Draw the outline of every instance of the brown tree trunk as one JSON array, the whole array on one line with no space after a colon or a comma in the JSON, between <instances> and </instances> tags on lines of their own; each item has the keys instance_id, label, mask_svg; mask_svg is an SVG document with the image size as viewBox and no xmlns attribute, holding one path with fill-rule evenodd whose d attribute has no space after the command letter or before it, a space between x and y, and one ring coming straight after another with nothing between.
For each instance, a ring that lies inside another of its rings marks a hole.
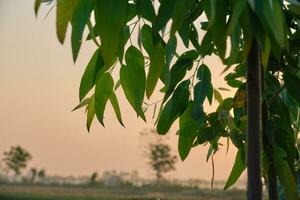
<instances>
[{"instance_id":1,"label":"brown tree trunk","mask_svg":"<svg viewBox=\"0 0 300 200\"><path fill-rule=\"evenodd\" d=\"M248 193L248 200L262 200L262 192L261 169L261 161L260 157L261 151L261 107L262 103L261 98L261 72L260 51L259 47L255 38L253 38L251 48L249 54L247 58L247 105L248 121L247 128L248 136L247 140L248 144L247 157L247 165L248 181L247 185Z\"/></svg>"}]
</instances>

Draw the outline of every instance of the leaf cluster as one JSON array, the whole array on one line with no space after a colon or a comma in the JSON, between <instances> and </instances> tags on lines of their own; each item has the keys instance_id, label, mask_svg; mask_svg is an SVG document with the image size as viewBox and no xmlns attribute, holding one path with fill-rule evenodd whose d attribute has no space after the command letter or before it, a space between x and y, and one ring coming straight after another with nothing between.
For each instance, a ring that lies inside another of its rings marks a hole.
<instances>
[{"instance_id":1,"label":"leaf cluster","mask_svg":"<svg viewBox=\"0 0 300 200\"><path fill-rule=\"evenodd\" d=\"M167 133L175 122L179 121L178 151L182 160L186 159L192 148L201 145L210 145L207 160L221 147L220 139L224 138L231 142L238 150L232 171L225 186L225 190L235 183L246 167L246 151L247 93L245 85L246 61L253 39L257 41L261 52L264 80L263 100L265 109L263 115L263 152L264 162L262 175L267 174L270 165L274 165L280 182L284 188L288 199L299 199L295 185L296 163L299 159L298 151L295 144L299 130L300 81L299 68L299 35L300 2L293 0L158 0L56 0L57 17L56 24L58 40L63 44L68 24L72 25L71 34L72 51L75 62L83 41L91 41L95 43L96 49L81 79L79 99L80 103L75 109L85 106L87 115L87 126L89 130L95 115L104 127L104 111L108 100L112 104L118 120L123 125L121 111L115 91L121 87L128 101L138 116L146 121L145 112L150 106L159 111L153 113L157 123L157 132L162 135ZM210 69L204 62L204 57L216 54L224 65L225 80L228 86L217 89L213 87ZM160 92L164 98L154 103L146 103L161 84ZM207 114L202 106L206 102L211 104L216 100L216 111ZM220 90L228 90L235 91L234 97L223 99ZM178 53L181 44L187 49ZM89 32L88 36L83 35L86 26ZM118 76L112 76L112 72L117 72ZM40 4L36 3L36 13Z\"/></svg>"}]
</instances>

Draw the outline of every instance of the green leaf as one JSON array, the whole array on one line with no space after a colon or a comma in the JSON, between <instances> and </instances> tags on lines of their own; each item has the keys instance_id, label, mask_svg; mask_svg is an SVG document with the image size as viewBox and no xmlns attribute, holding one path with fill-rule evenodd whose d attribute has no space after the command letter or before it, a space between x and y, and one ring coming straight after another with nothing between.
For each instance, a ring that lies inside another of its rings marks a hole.
<instances>
[{"instance_id":1,"label":"green leaf","mask_svg":"<svg viewBox=\"0 0 300 200\"><path fill-rule=\"evenodd\" d=\"M166 64L168 68L169 68L169 67L171 63L172 59L174 56L176 52L177 45L177 41L176 37L172 37L174 38L170 38L165 48L166 48Z\"/></svg>"},{"instance_id":2,"label":"green leaf","mask_svg":"<svg viewBox=\"0 0 300 200\"><path fill-rule=\"evenodd\" d=\"M153 25L153 29L155 33L158 33L167 23L170 19L171 19L176 2L176 0L164 0L159 3L161 3L159 8L157 16Z\"/></svg>"},{"instance_id":3,"label":"green leaf","mask_svg":"<svg viewBox=\"0 0 300 200\"><path fill-rule=\"evenodd\" d=\"M239 149L236 155L236 156L235 160L234 165L228 178L224 187L224 190L226 190L234 184L239 178L245 169L246 167L245 161L243 160L244 156L243 154L245 153L243 148Z\"/></svg>"},{"instance_id":4,"label":"green leaf","mask_svg":"<svg viewBox=\"0 0 300 200\"><path fill-rule=\"evenodd\" d=\"M92 95L89 101L87 108L87 117L86 126L88 131L90 131L90 128L93 120L95 116L95 97L96 96Z\"/></svg>"},{"instance_id":5,"label":"green leaf","mask_svg":"<svg viewBox=\"0 0 300 200\"><path fill-rule=\"evenodd\" d=\"M201 125L198 121L193 118L192 115L193 102L191 101L190 100L189 104L184 112L180 117L179 122L180 131L179 135L178 148L179 154L182 161L185 160L189 153L191 149L196 138L198 129Z\"/></svg>"},{"instance_id":6,"label":"green leaf","mask_svg":"<svg viewBox=\"0 0 300 200\"><path fill-rule=\"evenodd\" d=\"M176 37L172 37L174 38L170 38L165 47L166 51L166 63L163 68L162 72L160 76L160 80L164 83L166 89L169 86L171 77L170 70L169 70L171 62L173 58L176 53L177 41Z\"/></svg>"},{"instance_id":7,"label":"green leaf","mask_svg":"<svg viewBox=\"0 0 300 200\"><path fill-rule=\"evenodd\" d=\"M130 36L130 30L129 26L126 25L124 28L122 33L120 37L118 50L119 62L122 63L123 59L124 52L124 48Z\"/></svg>"},{"instance_id":8,"label":"green leaf","mask_svg":"<svg viewBox=\"0 0 300 200\"><path fill-rule=\"evenodd\" d=\"M215 148L219 145L216 143L216 140L214 140L210 142L210 146L208 150L206 158L206 162L208 162L209 158L215 154L217 150L217 148Z\"/></svg>"},{"instance_id":9,"label":"green leaf","mask_svg":"<svg viewBox=\"0 0 300 200\"><path fill-rule=\"evenodd\" d=\"M281 147L275 145L273 153L275 169L278 176L280 182L285 192L285 193L287 200L294 200L299 199L298 191L297 190L296 179L293 175L288 164L285 159L286 159L287 156L285 152Z\"/></svg>"},{"instance_id":10,"label":"green leaf","mask_svg":"<svg viewBox=\"0 0 300 200\"><path fill-rule=\"evenodd\" d=\"M95 91L95 109L96 115L100 123L104 126L103 117L106 104L110 97L113 92L114 83L113 79L109 73L105 73L101 75L97 81Z\"/></svg>"},{"instance_id":11,"label":"green leaf","mask_svg":"<svg viewBox=\"0 0 300 200\"><path fill-rule=\"evenodd\" d=\"M286 27L284 15L283 15L281 3L277 0L271 0L267 1L255 1L255 11L258 16L258 17L262 22L265 27L269 33L275 40L280 47L284 47L286 45L287 39Z\"/></svg>"},{"instance_id":12,"label":"green leaf","mask_svg":"<svg viewBox=\"0 0 300 200\"><path fill-rule=\"evenodd\" d=\"M207 97L208 100L210 105L212 104L213 94L213 87L211 83L210 85Z\"/></svg>"},{"instance_id":13,"label":"green leaf","mask_svg":"<svg viewBox=\"0 0 300 200\"><path fill-rule=\"evenodd\" d=\"M154 46L151 52L150 57L150 66L147 79L146 90L146 94L149 99L151 96L156 86L158 80L165 64L165 50L161 45L159 42L158 44Z\"/></svg>"},{"instance_id":14,"label":"green leaf","mask_svg":"<svg viewBox=\"0 0 300 200\"><path fill-rule=\"evenodd\" d=\"M203 12L203 8L201 2L197 2L196 0L195 4L196 4L193 9L190 15L190 19L193 21L194 21L200 17Z\"/></svg>"},{"instance_id":15,"label":"green leaf","mask_svg":"<svg viewBox=\"0 0 300 200\"><path fill-rule=\"evenodd\" d=\"M141 30L141 34L140 36L142 44L144 48L148 54L149 55L150 55L153 48L153 41L152 36L153 34L152 29L149 25L145 24L144 24Z\"/></svg>"},{"instance_id":16,"label":"green leaf","mask_svg":"<svg viewBox=\"0 0 300 200\"><path fill-rule=\"evenodd\" d=\"M91 13L94 7L94 0L88 0L90 1L82 0L78 0L78 2L73 14L72 21L72 31L71 36L72 50L74 63L76 61L80 48L82 41L82 36L84 29L86 25L89 20Z\"/></svg>"},{"instance_id":17,"label":"green leaf","mask_svg":"<svg viewBox=\"0 0 300 200\"><path fill-rule=\"evenodd\" d=\"M83 100L71 111L74 111L85 106L89 103L90 99L91 98L87 98Z\"/></svg>"},{"instance_id":18,"label":"green leaf","mask_svg":"<svg viewBox=\"0 0 300 200\"><path fill-rule=\"evenodd\" d=\"M197 119L201 116L199 112L203 106L203 103L206 97L209 96L211 84L211 74L209 69L206 65L202 64L199 68L197 72L197 77L199 81L195 86L194 89L194 97L193 112L193 116L196 120Z\"/></svg>"},{"instance_id":19,"label":"green leaf","mask_svg":"<svg viewBox=\"0 0 300 200\"><path fill-rule=\"evenodd\" d=\"M77 4L77 0L71 0L73 1L67 0L57 0L57 2L56 7L57 5L56 14L56 24L57 36L61 44L63 44L65 37L65 36L67 29L68 23L72 20L73 14L75 10Z\"/></svg>"},{"instance_id":20,"label":"green leaf","mask_svg":"<svg viewBox=\"0 0 300 200\"><path fill-rule=\"evenodd\" d=\"M88 92L92 89L96 82L97 77L99 77L99 75L102 71L103 74L103 70L104 62L101 53L100 49L97 49L93 55L85 70L85 71L81 79L80 87L79 96L80 101L85 97Z\"/></svg>"},{"instance_id":21,"label":"green leaf","mask_svg":"<svg viewBox=\"0 0 300 200\"><path fill-rule=\"evenodd\" d=\"M241 57L241 60L245 60L248 55L252 44L253 35L253 31L254 33L252 26L248 25L251 24L250 11L249 5L248 7L247 5L240 17L240 24L242 28L243 31L244 45Z\"/></svg>"},{"instance_id":22,"label":"green leaf","mask_svg":"<svg viewBox=\"0 0 300 200\"><path fill-rule=\"evenodd\" d=\"M241 53L240 48L240 40L241 30L240 26L237 26L234 30L232 34L230 35L231 47L230 56L227 58L226 59L225 63L227 66L223 72L222 73L226 72L233 64L238 63L240 62L239 57Z\"/></svg>"},{"instance_id":23,"label":"green leaf","mask_svg":"<svg viewBox=\"0 0 300 200\"><path fill-rule=\"evenodd\" d=\"M217 89L213 89L213 93L215 98L219 104L222 104L223 100L222 96L218 90Z\"/></svg>"},{"instance_id":24,"label":"green leaf","mask_svg":"<svg viewBox=\"0 0 300 200\"><path fill-rule=\"evenodd\" d=\"M295 76L292 74L288 74L284 76L285 84L286 85L288 94L292 96L297 102L300 107L300 92L299 87L300 83L300 79Z\"/></svg>"},{"instance_id":25,"label":"green leaf","mask_svg":"<svg viewBox=\"0 0 300 200\"><path fill-rule=\"evenodd\" d=\"M110 101L112 105L118 120L120 124L124 127L124 125L122 119L121 112L117 97L116 96L114 92L112 92L109 98Z\"/></svg>"},{"instance_id":26,"label":"green leaf","mask_svg":"<svg viewBox=\"0 0 300 200\"><path fill-rule=\"evenodd\" d=\"M190 11L192 5L194 5L194 0L178 0L180 1L176 1L174 10L172 18L173 21L171 29L170 35L171 39L179 28L180 30L180 28L185 20L187 18Z\"/></svg>"},{"instance_id":27,"label":"green leaf","mask_svg":"<svg viewBox=\"0 0 300 200\"><path fill-rule=\"evenodd\" d=\"M189 21L187 19L182 25L180 29L178 30L179 36L180 36L185 47L187 48L189 47L190 31L190 27L191 25Z\"/></svg>"},{"instance_id":28,"label":"green leaf","mask_svg":"<svg viewBox=\"0 0 300 200\"><path fill-rule=\"evenodd\" d=\"M156 15L155 17L155 12L154 7L151 0L136 0L136 7L138 15L142 16L145 19L151 22L154 22Z\"/></svg>"},{"instance_id":29,"label":"green leaf","mask_svg":"<svg viewBox=\"0 0 300 200\"><path fill-rule=\"evenodd\" d=\"M144 64L144 58L142 54L138 49L133 46L132 46L127 49L125 56L126 64L128 65L123 65L121 66L120 75L120 82L126 97L129 102L136 112L138 116L142 117L145 121L145 117L144 114L142 110L142 104L143 102L146 85L146 78Z\"/></svg>"},{"instance_id":30,"label":"green leaf","mask_svg":"<svg viewBox=\"0 0 300 200\"><path fill-rule=\"evenodd\" d=\"M199 68L197 72L197 79L200 81L204 81L211 82L211 74L209 69L207 65L203 64L199 67Z\"/></svg>"},{"instance_id":31,"label":"green leaf","mask_svg":"<svg viewBox=\"0 0 300 200\"><path fill-rule=\"evenodd\" d=\"M247 3L247 0L236 0L233 7L232 12L229 19L229 22L227 30L227 35L231 35L234 31L234 30L239 22L239 19Z\"/></svg>"},{"instance_id":32,"label":"green leaf","mask_svg":"<svg viewBox=\"0 0 300 200\"><path fill-rule=\"evenodd\" d=\"M188 80L181 82L175 90L172 97L171 98L166 104L163 109L160 115L157 126L157 132L160 134L166 134L169 130L171 126L174 122L186 108L188 104L190 92L189 94L189 88L190 82L191 81Z\"/></svg>"},{"instance_id":33,"label":"green leaf","mask_svg":"<svg viewBox=\"0 0 300 200\"><path fill-rule=\"evenodd\" d=\"M201 47L199 43L198 32L194 24L192 23L190 27L190 37L189 37L191 42L196 49L200 52L201 51Z\"/></svg>"},{"instance_id":34,"label":"green leaf","mask_svg":"<svg viewBox=\"0 0 300 200\"><path fill-rule=\"evenodd\" d=\"M163 103L164 102L168 99L174 90L176 86L185 76L187 72L187 70L189 70L192 68L194 59L197 59L198 55L197 51L193 50L191 50L184 53L178 58L176 62L172 67L170 71L170 82L166 93L164 99Z\"/></svg>"},{"instance_id":35,"label":"green leaf","mask_svg":"<svg viewBox=\"0 0 300 200\"><path fill-rule=\"evenodd\" d=\"M101 47L102 53L106 67L107 69L113 64L114 60L118 53L119 49L120 36L123 32L123 29L126 24L127 19L128 7L128 0L98 0L96 4L95 15L96 23L98 31L100 36L101 42Z\"/></svg>"},{"instance_id":36,"label":"green leaf","mask_svg":"<svg viewBox=\"0 0 300 200\"><path fill-rule=\"evenodd\" d=\"M201 56L204 57L207 55L211 55L214 49L214 46L212 42L212 36L210 32L208 30L204 36L201 43L200 50Z\"/></svg>"},{"instance_id":37,"label":"green leaf","mask_svg":"<svg viewBox=\"0 0 300 200\"><path fill-rule=\"evenodd\" d=\"M198 133L197 140L197 144L202 144L206 142L208 142L214 139L218 136L218 132L217 127L208 127L204 128L201 128Z\"/></svg>"},{"instance_id":38,"label":"green leaf","mask_svg":"<svg viewBox=\"0 0 300 200\"><path fill-rule=\"evenodd\" d=\"M210 27L214 24L216 16L216 8L217 0L205 0L207 1L202 1L203 7L204 10L207 17L209 21L209 27Z\"/></svg>"},{"instance_id":39,"label":"green leaf","mask_svg":"<svg viewBox=\"0 0 300 200\"><path fill-rule=\"evenodd\" d=\"M288 7L290 11L297 15L300 15L300 7L298 2L298 5L289 4Z\"/></svg>"},{"instance_id":40,"label":"green leaf","mask_svg":"<svg viewBox=\"0 0 300 200\"><path fill-rule=\"evenodd\" d=\"M208 28L212 35L213 40L215 45L217 48L218 52L218 56L222 59L224 59L226 50L226 33L225 35L227 27L226 23L227 11L228 4L227 6L228 1L223 1L225 0L219 1L214 0L210 0L205 2L207 2L208 3L204 3L204 9L207 15L209 22L209 26Z\"/></svg>"},{"instance_id":41,"label":"green leaf","mask_svg":"<svg viewBox=\"0 0 300 200\"><path fill-rule=\"evenodd\" d=\"M203 103L209 92L210 84L211 86L210 82L203 82L201 81L196 84L194 88L194 99L193 112L193 116L196 120L197 119L200 117L199 113L200 115L199 110L200 112L202 107L203 109Z\"/></svg>"},{"instance_id":42,"label":"green leaf","mask_svg":"<svg viewBox=\"0 0 300 200\"><path fill-rule=\"evenodd\" d=\"M38 14L38 12L42 2L41 0L35 0L34 9L36 17Z\"/></svg>"}]
</instances>

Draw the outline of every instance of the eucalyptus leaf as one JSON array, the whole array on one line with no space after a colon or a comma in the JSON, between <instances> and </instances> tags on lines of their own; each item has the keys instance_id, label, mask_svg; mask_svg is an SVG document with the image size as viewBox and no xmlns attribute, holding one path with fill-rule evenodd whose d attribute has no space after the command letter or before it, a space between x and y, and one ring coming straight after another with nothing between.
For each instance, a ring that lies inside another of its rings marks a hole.
<instances>
[{"instance_id":1,"label":"eucalyptus leaf","mask_svg":"<svg viewBox=\"0 0 300 200\"><path fill-rule=\"evenodd\" d=\"M104 120L103 122L104 116L104 112L106 105L106 104L110 97L113 92L114 83L113 79L109 73L103 73L99 78L96 83L95 92L95 112L98 119L100 123L104 126Z\"/></svg>"}]
</instances>

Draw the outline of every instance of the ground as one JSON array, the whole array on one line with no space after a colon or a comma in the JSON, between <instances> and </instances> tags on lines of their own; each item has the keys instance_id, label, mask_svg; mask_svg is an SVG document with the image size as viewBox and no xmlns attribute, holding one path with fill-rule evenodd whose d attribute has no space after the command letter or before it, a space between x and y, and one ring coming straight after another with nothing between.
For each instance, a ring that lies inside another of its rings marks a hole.
<instances>
[{"instance_id":1,"label":"ground","mask_svg":"<svg viewBox=\"0 0 300 200\"><path fill-rule=\"evenodd\" d=\"M112 188L90 187L74 187L44 186L37 186L15 185L0 185L0 200L215 200L219 199L226 200L244 200L246 196L244 191L234 190L228 191L226 192L218 190L188 189L179 188L175 189L155 188L134 188L130 187L120 188Z\"/></svg>"}]
</instances>

